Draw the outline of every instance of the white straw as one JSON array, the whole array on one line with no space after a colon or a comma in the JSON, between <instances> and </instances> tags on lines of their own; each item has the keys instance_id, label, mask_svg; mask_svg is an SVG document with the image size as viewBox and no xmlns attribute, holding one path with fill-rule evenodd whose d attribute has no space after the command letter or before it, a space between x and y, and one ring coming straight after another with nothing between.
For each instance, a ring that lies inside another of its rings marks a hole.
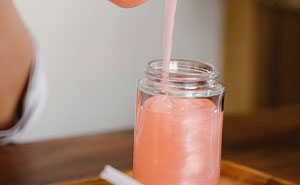
<instances>
[{"instance_id":1,"label":"white straw","mask_svg":"<svg viewBox=\"0 0 300 185\"><path fill-rule=\"evenodd\" d=\"M106 165L100 174L100 177L105 180L115 185L142 185L142 184L136 181L125 174L116 169L109 165Z\"/></svg>"}]
</instances>

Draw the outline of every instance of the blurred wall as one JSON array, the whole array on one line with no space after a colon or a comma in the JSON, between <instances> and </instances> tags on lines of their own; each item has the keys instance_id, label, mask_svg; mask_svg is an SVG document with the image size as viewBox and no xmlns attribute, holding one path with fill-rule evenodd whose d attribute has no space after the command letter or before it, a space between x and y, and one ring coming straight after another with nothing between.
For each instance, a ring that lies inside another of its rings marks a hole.
<instances>
[{"instance_id":1,"label":"blurred wall","mask_svg":"<svg viewBox=\"0 0 300 185\"><path fill-rule=\"evenodd\" d=\"M164 0L151 0L143 6L132 9L121 9L104 0L14 0L25 22L37 41L41 52L41 57L47 77L49 89L49 95L47 104L39 120L26 137L26 141L32 141L53 138L124 129L133 127L134 123L136 80L143 76L143 69L147 61L154 59L162 58L162 44L164 13ZM174 40L173 58L182 58L208 61L218 66L221 64L222 6L221 0L179 0Z\"/></svg>"}]
</instances>

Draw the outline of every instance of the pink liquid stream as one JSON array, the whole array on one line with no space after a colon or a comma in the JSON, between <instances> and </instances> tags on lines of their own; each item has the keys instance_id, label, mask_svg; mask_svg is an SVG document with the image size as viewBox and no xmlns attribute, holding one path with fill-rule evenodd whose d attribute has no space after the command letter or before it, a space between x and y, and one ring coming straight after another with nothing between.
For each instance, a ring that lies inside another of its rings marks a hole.
<instances>
[{"instance_id":1,"label":"pink liquid stream","mask_svg":"<svg viewBox=\"0 0 300 185\"><path fill-rule=\"evenodd\" d=\"M164 33L163 52L163 67L164 71L168 72L170 63L172 46L173 34L175 18L177 2L177 0L166 0L165 11L165 24Z\"/></svg>"}]
</instances>

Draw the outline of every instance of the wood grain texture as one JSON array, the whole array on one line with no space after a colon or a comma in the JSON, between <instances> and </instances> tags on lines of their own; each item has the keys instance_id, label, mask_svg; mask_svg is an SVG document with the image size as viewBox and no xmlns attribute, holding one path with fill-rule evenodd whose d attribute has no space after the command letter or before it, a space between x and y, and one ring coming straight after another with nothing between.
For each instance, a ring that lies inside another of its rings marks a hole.
<instances>
[{"instance_id":1,"label":"wood grain texture","mask_svg":"<svg viewBox=\"0 0 300 185\"><path fill-rule=\"evenodd\" d=\"M256 17L257 13L257 5L256 1L250 0L225 0L225 28L224 59L223 70L224 76L224 82L226 89L226 97L225 110L229 113L246 113L255 110L256 104L256 95L257 88L255 76L257 75L257 37L258 33L256 30L257 21Z\"/></svg>"},{"instance_id":2,"label":"wood grain texture","mask_svg":"<svg viewBox=\"0 0 300 185\"><path fill-rule=\"evenodd\" d=\"M110 164L122 170L131 170L132 164L133 132L130 130L114 133L103 134L80 137L47 141L21 145L9 146L0 147L0 184L11 185L35 185L52 183L56 182L67 181L98 176L98 174L106 164Z\"/></svg>"},{"instance_id":3,"label":"wood grain texture","mask_svg":"<svg viewBox=\"0 0 300 185\"><path fill-rule=\"evenodd\" d=\"M220 185L295 185L297 184L284 180L280 179L259 171L240 165L234 163L229 161L222 161L222 168L221 172ZM65 183L60 183L54 185L109 185L111 184L99 178L92 178L84 180ZM126 174L130 176L131 176L131 172L130 172Z\"/></svg>"},{"instance_id":4,"label":"wood grain texture","mask_svg":"<svg viewBox=\"0 0 300 185\"><path fill-rule=\"evenodd\" d=\"M265 111L251 115L245 116L238 116L226 117L224 121L222 158L269 173L276 176L291 180L292 181L300 183L300 122L300 109L299 105L294 107L288 107L275 110Z\"/></svg>"},{"instance_id":5,"label":"wood grain texture","mask_svg":"<svg viewBox=\"0 0 300 185\"><path fill-rule=\"evenodd\" d=\"M99 173L106 164L110 164L120 170L127 171L132 169L133 130L112 133L100 134L87 136L39 142L30 144L6 146L0 147L0 184L9 185L30 185L45 184L70 181L97 177ZM249 115L225 117L222 155L223 159L229 160L270 174L293 182L300 183L300 107L294 107L268 111L263 111L260 113Z\"/></svg>"},{"instance_id":6,"label":"wood grain texture","mask_svg":"<svg viewBox=\"0 0 300 185\"><path fill-rule=\"evenodd\" d=\"M221 177L220 184L223 185L243 185L247 184L252 185L296 185L296 183L290 182L273 176L257 170L244 166L228 161L222 161Z\"/></svg>"},{"instance_id":7,"label":"wood grain texture","mask_svg":"<svg viewBox=\"0 0 300 185\"><path fill-rule=\"evenodd\" d=\"M300 9L300 0L258 0L259 3L263 3L268 6L271 6L275 8L284 9L289 11L293 10L291 11L299 11Z\"/></svg>"},{"instance_id":8,"label":"wood grain texture","mask_svg":"<svg viewBox=\"0 0 300 185\"><path fill-rule=\"evenodd\" d=\"M300 9L297 11L291 11L262 4L257 5L258 17L257 26L259 30L257 45L257 49L258 57L256 61L257 65L257 70L258 72L256 76L257 86L257 97L256 99L258 107L265 107L269 106L293 104L296 102L300 102L300 86L296 83L300 78L300 62L299 64L300 56L299 50L300 48ZM272 3L273 0L264 1L266 4L267 2ZM290 3L289 1L283 0L282 2ZM300 0L296 0L298 1L300 4Z\"/></svg>"},{"instance_id":9,"label":"wood grain texture","mask_svg":"<svg viewBox=\"0 0 300 185\"><path fill-rule=\"evenodd\" d=\"M298 82L300 78L300 51L300 0L227 0L225 3L225 12L226 17L225 21L224 50L224 82L226 89L226 97L225 110L231 114L253 112L262 107L282 106L283 105L298 103L300 102L300 87Z\"/></svg>"}]
</instances>

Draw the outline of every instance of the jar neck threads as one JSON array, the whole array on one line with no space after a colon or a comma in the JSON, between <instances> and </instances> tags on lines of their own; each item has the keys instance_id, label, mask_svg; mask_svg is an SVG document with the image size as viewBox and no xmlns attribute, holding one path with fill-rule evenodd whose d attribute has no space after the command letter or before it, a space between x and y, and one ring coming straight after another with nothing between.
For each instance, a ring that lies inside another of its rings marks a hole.
<instances>
[{"instance_id":1,"label":"jar neck threads","mask_svg":"<svg viewBox=\"0 0 300 185\"><path fill-rule=\"evenodd\" d=\"M174 59L170 61L169 71L164 71L163 64L162 60L155 60L148 63L145 69L145 78L139 81L138 87L142 90L149 92L150 91L155 91L154 94L166 94L171 96L176 94L185 97L192 93L193 95L201 93L207 94L202 96L207 96L214 91L221 91L212 94L219 94L224 92L224 88L217 82L218 72L216 68L212 65L204 62L198 62L198 61Z\"/></svg>"}]
</instances>

